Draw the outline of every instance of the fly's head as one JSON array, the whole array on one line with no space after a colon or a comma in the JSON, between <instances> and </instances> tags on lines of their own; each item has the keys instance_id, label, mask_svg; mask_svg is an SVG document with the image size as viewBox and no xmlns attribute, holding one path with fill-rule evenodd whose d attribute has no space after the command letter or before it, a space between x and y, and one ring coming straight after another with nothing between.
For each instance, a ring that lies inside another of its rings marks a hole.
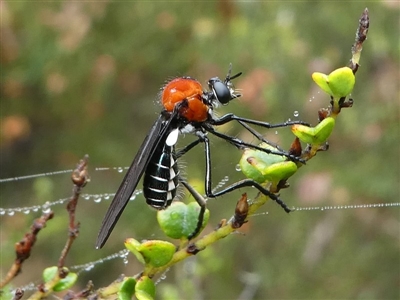
<instances>
[{"instance_id":1,"label":"fly's head","mask_svg":"<svg viewBox=\"0 0 400 300\"><path fill-rule=\"evenodd\" d=\"M231 70L232 66L231 64L228 73L224 81L223 81L217 77L212 78L208 81L208 85L210 92L205 94L211 105L216 106L219 104L226 105L232 100L241 96L241 94L237 92L231 80L237 78L242 74L241 72L232 76L231 75Z\"/></svg>"}]
</instances>

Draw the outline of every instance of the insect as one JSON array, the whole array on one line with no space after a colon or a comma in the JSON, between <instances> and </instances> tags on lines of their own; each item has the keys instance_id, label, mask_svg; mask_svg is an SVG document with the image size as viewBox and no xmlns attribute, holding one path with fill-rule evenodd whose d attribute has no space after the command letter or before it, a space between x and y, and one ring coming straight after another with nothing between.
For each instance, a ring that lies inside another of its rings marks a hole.
<instances>
[{"instance_id":1,"label":"insect","mask_svg":"<svg viewBox=\"0 0 400 300\"><path fill-rule=\"evenodd\" d=\"M144 140L111 203L101 225L96 244L96 248L100 248L104 245L142 177L143 177L143 193L148 204L157 209L163 209L169 206L176 195L177 188L180 183L190 192L201 207L196 230L187 238L191 238L197 235L201 227L205 210L205 199L180 176L176 160L200 143L204 143L206 166L205 185L206 197L214 198L242 187L254 186L262 193L270 197L281 205L287 213L290 210L283 201L256 182L250 179L246 179L235 183L217 192L212 191L210 146L207 133L214 135L242 149L248 147L269 153L287 156L290 160L300 161L302 160L284 151L265 149L243 141L235 137L216 131L215 127L235 120L255 136L260 139L259 134L247 124L271 128L282 127L303 122L297 121L290 121L278 124L272 124L264 122L240 117L230 113L217 118L213 112L214 108L220 104L225 105L242 95L235 91L232 80L239 77L242 73L231 76L231 65L224 81L216 77L208 79L208 90L204 92L200 82L190 77L179 77L172 80L165 85L161 94L161 101L163 109ZM198 138L179 151L174 150L180 133L192 133Z\"/></svg>"}]
</instances>

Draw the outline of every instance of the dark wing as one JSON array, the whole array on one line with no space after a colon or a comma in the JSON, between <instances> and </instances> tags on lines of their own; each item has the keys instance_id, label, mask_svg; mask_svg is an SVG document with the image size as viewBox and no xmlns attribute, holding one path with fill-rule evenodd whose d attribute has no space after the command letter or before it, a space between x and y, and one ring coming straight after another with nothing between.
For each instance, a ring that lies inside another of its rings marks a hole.
<instances>
[{"instance_id":1,"label":"dark wing","mask_svg":"<svg viewBox=\"0 0 400 300\"><path fill-rule=\"evenodd\" d=\"M152 127L141 146L125 176L119 188L112 201L104 218L97 238L96 247L98 249L103 247L132 195L152 156L160 141L169 131L168 129L174 116L173 114L168 120L165 120L164 116L161 114Z\"/></svg>"}]
</instances>

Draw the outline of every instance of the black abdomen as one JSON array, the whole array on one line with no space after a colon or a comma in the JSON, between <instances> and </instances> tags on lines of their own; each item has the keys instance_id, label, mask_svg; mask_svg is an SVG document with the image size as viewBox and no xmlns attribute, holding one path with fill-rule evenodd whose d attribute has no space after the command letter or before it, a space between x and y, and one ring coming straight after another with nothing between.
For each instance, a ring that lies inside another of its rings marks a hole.
<instances>
[{"instance_id":1,"label":"black abdomen","mask_svg":"<svg viewBox=\"0 0 400 300\"><path fill-rule=\"evenodd\" d=\"M169 146L165 144L164 147L156 149L145 171L143 185L143 193L146 200L147 204L157 209L163 209L169 206L176 195L177 188L179 183L178 180L179 170L175 158L173 146Z\"/></svg>"}]
</instances>

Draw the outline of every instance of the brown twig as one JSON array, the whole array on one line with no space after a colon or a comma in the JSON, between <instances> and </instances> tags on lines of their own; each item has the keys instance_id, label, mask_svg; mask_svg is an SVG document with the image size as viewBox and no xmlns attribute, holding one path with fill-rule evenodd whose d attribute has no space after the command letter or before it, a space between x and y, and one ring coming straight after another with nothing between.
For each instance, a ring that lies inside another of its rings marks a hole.
<instances>
[{"instance_id":1,"label":"brown twig","mask_svg":"<svg viewBox=\"0 0 400 300\"><path fill-rule=\"evenodd\" d=\"M54 214L55 213L51 212L42 215L41 217L35 220L31 227L31 231L25 234L24 238L20 241L15 244L16 258L12 266L4 279L0 284L0 288L4 287L7 284L21 272L23 262L30 257L31 252L32 248L36 242L37 236L41 229L45 227L47 221L53 218Z\"/></svg>"},{"instance_id":2,"label":"brown twig","mask_svg":"<svg viewBox=\"0 0 400 300\"><path fill-rule=\"evenodd\" d=\"M355 42L352 47L352 57L350 61L349 66L353 71L354 75L357 71L359 66L360 53L361 54L363 42L367 39L367 35L369 27L369 12L367 8L365 8L365 9L359 20L359 26L356 33L356 37Z\"/></svg>"},{"instance_id":3,"label":"brown twig","mask_svg":"<svg viewBox=\"0 0 400 300\"><path fill-rule=\"evenodd\" d=\"M66 277L69 273L68 268L64 267L65 260L68 253L75 239L79 233L79 222L75 224L75 212L81 190L86 184L90 180L87 169L88 159L88 155L85 155L83 159L78 163L75 169L72 173L71 177L74 184L73 189L72 195L67 205L67 210L69 214L69 232L68 239L61 253L58 263L58 274L51 281L44 283L39 284L37 288L37 292L32 295L30 299L41 299L47 295L52 292L52 287L62 279Z\"/></svg>"},{"instance_id":4,"label":"brown twig","mask_svg":"<svg viewBox=\"0 0 400 300\"><path fill-rule=\"evenodd\" d=\"M66 294L63 299L66 300L78 299L85 298L83 299L88 299L91 294L93 294L94 288L93 282L91 281L89 281L84 289L76 293L75 293L71 291Z\"/></svg>"},{"instance_id":5,"label":"brown twig","mask_svg":"<svg viewBox=\"0 0 400 300\"><path fill-rule=\"evenodd\" d=\"M79 222L75 223L75 215L76 207L78 203L79 196L83 187L90 181L87 168L89 155L85 155L83 159L80 160L72 174L71 178L74 184L73 191L72 195L67 205L67 210L69 214L69 237L63 249L59 260L58 265L60 271L64 266L66 257L75 239L79 234L79 228L80 224Z\"/></svg>"}]
</instances>

